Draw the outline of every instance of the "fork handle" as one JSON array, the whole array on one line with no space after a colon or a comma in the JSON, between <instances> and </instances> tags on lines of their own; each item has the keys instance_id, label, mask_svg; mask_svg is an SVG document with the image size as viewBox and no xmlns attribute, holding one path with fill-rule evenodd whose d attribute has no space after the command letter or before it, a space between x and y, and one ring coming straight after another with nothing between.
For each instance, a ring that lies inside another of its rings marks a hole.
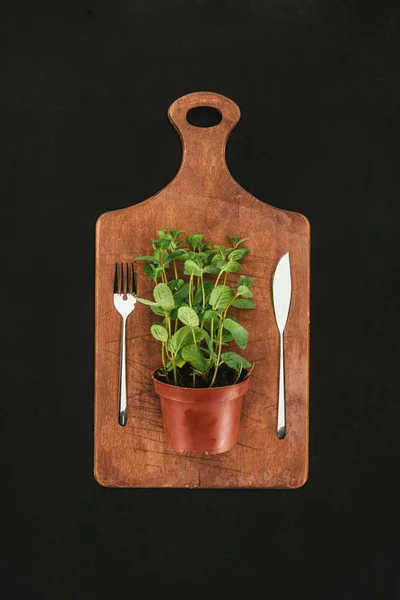
<instances>
[{"instance_id":1,"label":"fork handle","mask_svg":"<svg viewBox=\"0 0 400 600\"><path fill-rule=\"evenodd\" d=\"M120 426L125 426L127 423L127 396L126 373L126 317L122 317L122 322L121 343L120 362L119 383L118 400L118 422Z\"/></svg>"}]
</instances>

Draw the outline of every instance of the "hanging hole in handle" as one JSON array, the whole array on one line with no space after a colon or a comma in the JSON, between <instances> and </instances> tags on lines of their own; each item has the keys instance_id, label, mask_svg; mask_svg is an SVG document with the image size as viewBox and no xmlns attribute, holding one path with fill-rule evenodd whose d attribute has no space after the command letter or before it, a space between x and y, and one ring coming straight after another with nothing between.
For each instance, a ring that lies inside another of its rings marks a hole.
<instances>
[{"instance_id":1,"label":"hanging hole in handle","mask_svg":"<svg viewBox=\"0 0 400 600\"><path fill-rule=\"evenodd\" d=\"M222 113L217 109L210 106L199 106L191 109L187 112L186 119L190 125L200 128L208 128L216 126L221 122L222 118Z\"/></svg>"}]
</instances>

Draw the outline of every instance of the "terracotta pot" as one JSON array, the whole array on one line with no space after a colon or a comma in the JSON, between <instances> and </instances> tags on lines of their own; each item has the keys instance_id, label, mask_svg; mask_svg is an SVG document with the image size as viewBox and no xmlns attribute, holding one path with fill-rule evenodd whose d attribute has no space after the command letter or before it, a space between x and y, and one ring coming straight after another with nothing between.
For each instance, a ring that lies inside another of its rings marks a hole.
<instances>
[{"instance_id":1,"label":"terracotta pot","mask_svg":"<svg viewBox=\"0 0 400 600\"><path fill-rule=\"evenodd\" d=\"M249 379L234 385L211 388L189 388L176 386L159 381L153 376L154 387L160 398L167 446L175 451L182 452L192 451L197 452L205 452L209 454L218 454L232 449L236 445L242 405L242 400L248 388Z\"/></svg>"}]
</instances>

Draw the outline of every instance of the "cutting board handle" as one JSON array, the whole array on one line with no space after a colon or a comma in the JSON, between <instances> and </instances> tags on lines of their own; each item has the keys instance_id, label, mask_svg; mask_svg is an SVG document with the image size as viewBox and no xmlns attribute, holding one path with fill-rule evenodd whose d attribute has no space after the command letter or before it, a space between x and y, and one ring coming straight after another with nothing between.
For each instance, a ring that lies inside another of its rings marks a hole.
<instances>
[{"instance_id":1,"label":"cutting board handle","mask_svg":"<svg viewBox=\"0 0 400 600\"><path fill-rule=\"evenodd\" d=\"M168 113L169 118L181 137L183 148L182 165L173 183L185 181L188 188L192 185L201 186L208 189L221 184L221 177L225 176L232 179L225 161L225 151L227 139L231 131L240 119L240 110L236 103L224 96L213 92L195 92L178 98L170 107ZM187 120L187 114L189 110L198 107L211 107L217 109L222 115L221 122L215 126L207 127L198 127L190 124Z\"/></svg>"},{"instance_id":2,"label":"cutting board handle","mask_svg":"<svg viewBox=\"0 0 400 600\"><path fill-rule=\"evenodd\" d=\"M211 92L195 92L178 98L170 107L168 113L171 121L183 137L188 136L192 136L204 131L210 131L217 136L222 134L227 136L240 119L240 109L232 100L222 95ZM194 126L189 123L186 118L188 111L194 108L206 106L217 109L222 114L222 119L220 123L212 127L203 128Z\"/></svg>"}]
</instances>

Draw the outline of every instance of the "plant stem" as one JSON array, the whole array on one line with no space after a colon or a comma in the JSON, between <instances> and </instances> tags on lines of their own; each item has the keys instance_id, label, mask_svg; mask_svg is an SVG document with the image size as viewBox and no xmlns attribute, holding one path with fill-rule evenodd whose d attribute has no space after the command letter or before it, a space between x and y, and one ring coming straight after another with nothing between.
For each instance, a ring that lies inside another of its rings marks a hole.
<instances>
[{"instance_id":1,"label":"plant stem","mask_svg":"<svg viewBox=\"0 0 400 600\"><path fill-rule=\"evenodd\" d=\"M162 349L161 353L162 363L164 368L164 372L166 372L165 356L164 349L164 342L162 342Z\"/></svg>"},{"instance_id":2,"label":"plant stem","mask_svg":"<svg viewBox=\"0 0 400 600\"><path fill-rule=\"evenodd\" d=\"M197 342L195 334L193 327L192 328L192 332L195 346L197 347ZM193 387L195 387L196 376L194 372L193 373Z\"/></svg>"},{"instance_id":3,"label":"plant stem","mask_svg":"<svg viewBox=\"0 0 400 600\"><path fill-rule=\"evenodd\" d=\"M217 361L215 367L214 374L211 383L209 387L212 387L214 383L220 363L220 359L222 351L222 338L223 326L223 322L227 315L228 310L233 301L241 294L236 294L230 301L227 306L224 312L220 316L219 338L218 343L218 348ZM213 324L213 319L212 322Z\"/></svg>"},{"instance_id":4,"label":"plant stem","mask_svg":"<svg viewBox=\"0 0 400 600\"><path fill-rule=\"evenodd\" d=\"M220 271L214 284L214 289L218 284L218 282L221 276L224 271Z\"/></svg>"},{"instance_id":5,"label":"plant stem","mask_svg":"<svg viewBox=\"0 0 400 600\"><path fill-rule=\"evenodd\" d=\"M177 375L175 359L172 362L173 370L174 380L174 384L177 385Z\"/></svg>"},{"instance_id":6,"label":"plant stem","mask_svg":"<svg viewBox=\"0 0 400 600\"><path fill-rule=\"evenodd\" d=\"M176 279L178 279L178 276L176 264L176 260L174 258L173 263L174 270L175 278Z\"/></svg>"},{"instance_id":7,"label":"plant stem","mask_svg":"<svg viewBox=\"0 0 400 600\"><path fill-rule=\"evenodd\" d=\"M161 351L162 360L164 371L165 376L168 383L169 383L169 377L168 372L166 367L165 358L165 344L166 343L162 342L162 353Z\"/></svg>"},{"instance_id":8,"label":"plant stem","mask_svg":"<svg viewBox=\"0 0 400 600\"><path fill-rule=\"evenodd\" d=\"M192 308L192 290L193 274L190 275L189 286L189 292L188 296L189 300L189 307Z\"/></svg>"},{"instance_id":9,"label":"plant stem","mask_svg":"<svg viewBox=\"0 0 400 600\"><path fill-rule=\"evenodd\" d=\"M209 387L212 387L215 381L219 365L221 355L222 347L222 341L223 323L223 319L222 315L218 318L220 318L219 336L218 347L218 351L217 360L215 366L213 377Z\"/></svg>"},{"instance_id":10,"label":"plant stem","mask_svg":"<svg viewBox=\"0 0 400 600\"><path fill-rule=\"evenodd\" d=\"M171 321L170 316L168 312L165 312L165 315L166 321L169 337L172 337L171 328Z\"/></svg>"},{"instance_id":11,"label":"plant stem","mask_svg":"<svg viewBox=\"0 0 400 600\"><path fill-rule=\"evenodd\" d=\"M162 282L167 283L167 281L165 271L163 264L162 257L162 252L160 249L159 254L159 265L162 270L162 277L161 275Z\"/></svg>"},{"instance_id":12,"label":"plant stem","mask_svg":"<svg viewBox=\"0 0 400 600\"><path fill-rule=\"evenodd\" d=\"M254 369L255 363L253 363L249 370L247 372L244 378L244 380L248 378L250 375L253 369Z\"/></svg>"},{"instance_id":13,"label":"plant stem","mask_svg":"<svg viewBox=\"0 0 400 600\"><path fill-rule=\"evenodd\" d=\"M238 368L237 374L234 381L235 385L239 380L241 375L242 369L242 365L240 365L239 370Z\"/></svg>"},{"instance_id":14,"label":"plant stem","mask_svg":"<svg viewBox=\"0 0 400 600\"><path fill-rule=\"evenodd\" d=\"M205 293L204 286L203 273L201 273L201 278L202 296L202 305L204 309L205 307Z\"/></svg>"},{"instance_id":15,"label":"plant stem","mask_svg":"<svg viewBox=\"0 0 400 600\"><path fill-rule=\"evenodd\" d=\"M228 273L226 272L225 271L224 280L224 285L226 285L226 282Z\"/></svg>"},{"instance_id":16,"label":"plant stem","mask_svg":"<svg viewBox=\"0 0 400 600\"><path fill-rule=\"evenodd\" d=\"M165 352L167 359L172 361L173 356L172 353L169 352L168 347L166 342L165 345Z\"/></svg>"},{"instance_id":17,"label":"plant stem","mask_svg":"<svg viewBox=\"0 0 400 600\"><path fill-rule=\"evenodd\" d=\"M238 292L229 302L224 312L224 318L226 317L228 309L229 309L231 305L235 300L236 298L240 296L240 295Z\"/></svg>"}]
</instances>

